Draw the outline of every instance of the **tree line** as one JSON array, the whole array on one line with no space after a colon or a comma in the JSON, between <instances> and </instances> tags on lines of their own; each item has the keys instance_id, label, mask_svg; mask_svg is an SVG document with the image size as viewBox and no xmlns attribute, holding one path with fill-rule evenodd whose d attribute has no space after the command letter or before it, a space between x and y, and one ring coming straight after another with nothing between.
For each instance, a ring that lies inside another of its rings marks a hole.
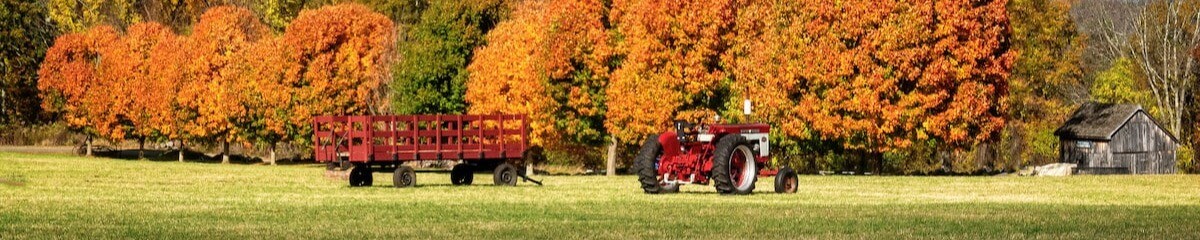
<instances>
[{"instance_id":1,"label":"tree line","mask_svg":"<svg viewBox=\"0 0 1200 240\"><path fill-rule=\"evenodd\" d=\"M649 135L659 133L676 120L713 123L717 115L731 122L764 122L772 124L775 143L795 142L787 147L812 147L848 152L862 152L882 159L882 153L910 147L917 142L933 141L950 149L968 147L996 139L1005 122L1007 82L1016 54L1010 40L1009 19L1004 15L1006 1L954 2L914 1L871 1L844 5L833 1L603 1L569 0L565 1L528 1L517 5L511 17L489 33L487 45L479 49L470 65L466 96L470 112L528 113L534 121L533 136L545 145L591 143L637 144ZM755 104L754 114L745 117L738 113L745 99Z\"/></svg>"},{"instance_id":2,"label":"tree line","mask_svg":"<svg viewBox=\"0 0 1200 240\"><path fill-rule=\"evenodd\" d=\"M371 74L379 81L346 93L364 100L363 105L309 108L303 95L270 86L290 86L303 92L320 76L286 75L317 65L291 55L248 54L239 60L212 58L208 66L228 66L248 76L255 72L286 72L279 80L241 79L220 71L200 79L233 79L246 90L230 92L245 101L215 102L208 98L228 99L221 94L177 93L180 99L196 98L194 109L171 114L194 116L201 124L147 132L134 126L139 116L88 117L117 123L88 130L98 137L161 140L168 139L214 142L252 142L268 148L272 143L306 141L304 126L292 127L298 116L335 113L520 113L532 116L534 143L547 147L553 158L595 166L606 152L628 154L646 136L662 130L675 120L700 121L771 122L777 160L805 170L842 170L911 173L1003 171L1057 161L1058 141L1052 133L1079 103L1094 101L1140 104L1185 141L1185 153L1194 145L1197 110L1184 103L1195 100L1195 49L1200 17L1193 1L1073 1L1061 0L929 1L732 0L716 1L588 0L387 1L367 0L334 1L330 0L217 1L47 0L2 4L7 10L41 18L4 18L1 22L33 38L8 38L3 42L32 49L15 53L6 48L0 53L38 59L15 61L5 73L2 107L4 122L15 124L72 119L64 110L38 104L40 79L30 76L55 36L97 32L96 40L112 35L131 46L171 45L144 43L168 40L126 40L133 38L161 39L143 23L156 22L176 39L195 39L206 14L217 6L237 6L260 24L246 31L282 39L273 44L247 43L244 52L304 49L286 41L305 11L313 11L336 2L356 2L394 24L394 37L379 46L394 50ZM254 112L259 106L299 109L280 116ZM740 114L743 100L755 103L753 115ZM108 108L139 109L132 98ZM136 57L139 47L124 47L136 50L102 50ZM291 63L253 65L275 61Z\"/></svg>"},{"instance_id":3,"label":"tree line","mask_svg":"<svg viewBox=\"0 0 1200 240\"><path fill-rule=\"evenodd\" d=\"M387 18L361 5L343 4L302 11L278 37L246 8L227 6L210 8L199 18L190 35L180 36L165 26L154 22L141 22L131 25L122 33L107 25L92 27L83 32L60 35L49 49L39 71L38 87L45 111L63 118L70 128L88 135L113 140L134 139L140 142L160 140L178 141L180 145L192 141L214 142L223 144L224 162L228 162L228 145L232 142L248 142L268 146L273 155L267 161L273 164L275 147L277 143L310 138L312 116L328 114L338 115L371 113L372 104L383 100L377 98L393 54L394 25Z\"/></svg>"}]
</instances>

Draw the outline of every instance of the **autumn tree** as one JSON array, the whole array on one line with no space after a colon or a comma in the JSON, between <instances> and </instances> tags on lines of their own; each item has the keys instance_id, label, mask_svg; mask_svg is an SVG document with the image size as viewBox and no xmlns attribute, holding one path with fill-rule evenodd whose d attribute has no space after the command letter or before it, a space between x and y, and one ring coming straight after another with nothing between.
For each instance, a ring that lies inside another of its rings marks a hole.
<instances>
[{"instance_id":1,"label":"autumn tree","mask_svg":"<svg viewBox=\"0 0 1200 240\"><path fill-rule=\"evenodd\" d=\"M1200 43L1200 1L1174 1L1158 0L1149 2L1135 22L1139 27L1134 28L1129 45L1129 56L1145 74L1148 86L1160 112L1159 116L1165 127L1173 133L1188 137L1190 133L1183 132L1184 115L1190 105L1190 97L1197 80L1196 72L1200 70L1200 61L1191 57L1191 50Z\"/></svg>"},{"instance_id":2,"label":"autumn tree","mask_svg":"<svg viewBox=\"0 0 1200 240\"><path fill-rule=\"evenodd\" d=\"M4 59L4 64L0 64L0 127L11 124L34 123L40 121L40 103L37 90L37 72L40 64L52 42L56 33L55 28L52 23L46 20L47 12L42 4L29 1L5 1L0 3L0 59Z\"/></svg>"},{"instance_id":3,"label":"autumn tree","mask_svg":"<svg viewBox=\"0 0 1200 240\"><path fill-rule=\"evenodd\" d=\"M1013 48L1019 52L1009 79L1010 92L1007 104L1009 118L998 142L987 147L997 154L998 161L993 164L998 169L1015 170L1025 165L1057 162L1059 141L1052 133L1069 115L1074 105L1086 100L1088 93L1088 84L1085 80L1082 57L1086 49L1084 35L1080 33L1070 15L1071 2L1060 0L1013 0L1008 3L1008 13L1011 19Z\"/></svg>"},{"instance_id":4,"label":"autumn tree","mask_svg":"<svg viewBox=\"0 0 1200 240\"><path fill-rule=\"evenodd\" d=\"M240 72L246 64L244 53L252 43L270 35L269 29L247 9L228 6L211 8L201 17L190 36L189 45L194 56L186 65L189 80L179 93L182 122L191 123L186 125L188 138L217 141L222 144L223 163L228 163L229 156L228 149L229 142L240 141L240 130L236 124L245 120L246 110L238 88Z\"/></svg>"},{"instance_id":5,"label":"autumn tree","mask_svg":"<svg viewBox=\"0 0 1200 240\"><path fill-rule=\"evenodd\" d=\"M186 112L182 100L179 96L183 87L191 85L188 65L193 59L192 51L188 39L183 36L169 36L160 40L151 48L148 62L152 65L147 71L147 77L142 83L149 92L140 95L148 98L146 104L142 105L149 119L142 120L148 122L149 131L153 131L156 140L177 141L178 161L184 161L185 144L184 140L189 138L186 127L192 124L190 117L184 117Z\"/></svg>"},{"instance_id":6,"label":"autumn tree","mask_svg":"<svg viewBox=\"0 0 1200 240\"><path fill-rule=\"evenodd\" d=\"M487 44L477 50L467 69L470 73L466 86L465 100L469 105L468 113L477 114L505 113L510 114L526 114L532 120L532 143L550 151L578 156L589 161L588 152L607 142L604 125L605 99L604 95L614 58L610 35L611 27L606 23L608 8L599 0L571 0L566 1L527 1L515 7L512 16L487 34ZM615 149L609 148L610 153L615 153Z\"/></svg>"},{"instance_id":7,"label":"autumn tree","mask_svg":"<svg viewBox=\"0 0 1200 240\"><path fill-rule=\"evenodd\" d=\"M601 2L585 0L547 2L527 1L516 8L511 19L503 22L487 35L487 45L478 49L468 69L471 73L467 83L466 101L470 104L470 113L492 113L529 114L534 121L534 140L538 145L563 144L564 140L575 143L594 144L603 143L604 90L610 70L611 48L606 27L602 21L605 10Z\"/></svg>"},{"instance_id":8,"label":"autumn tree","mask_svg":"<svg viewBox=\"0 0 1200 240\"><path fill-rule=\"evenodd\" d=\"M552 112L555 127L563 139L586 145L598 145L607 142L605 138L607 134L604 125L606 106L606 90L616 58L612 34L613 28L609 24L607 15L609 10L604 1L596 0L573 0L571 1L551 1L546 3L544 15L550 26L544 33L546 37L544 62L547 80L547 93L559 106L558 110Z\"/></svg>"},{"instance_id":9,"label":"autumn tree","mask_svg":"<svg viewBox=\"0 0 1200 240\"><path fill-rule=\"evenodd\" d=\"M1137 69L1137 65L1127 58L1119 58L1113 61L1112 67L1096 74L1096 78L1090 89L1090 100L1104 103L1127 104L1135 104L1139 105L1153 116L1159 115L1159 111L1154 103L1154 99L1148 88L1140 84L1145 83L1145 76Z\"/></svg>"},{"instance_id":10,"label":"autumn tree","mask_svg":"<svg viewBox=\"0 0 1200 240\"><path fill-rule=\"evenodd\" d=\"M288 50L284 48L279 38L265 38L254 43L244 53L248 63L239 80L243 85L241 93L245 102L248 116L242 124L244 129L244 138L253 142L267 144L271 155L267 162L275 164L275 150L278 142L296 139L302 139L301 132L310 121L303 121L302 117L296 115L299 102L294 96L301 94L297 87L300 83L298 76L288 76L288 68L293 67L288 60Z\"/></svg>"},{"instance_id":11,"label":"autumn tree","mask_svg":"<svg viewBox=\"0 0 1200 240\"><path fill-rule=\"evenodd\" d=\"M92 137L100 133L98 126L109 125L101 120L103 101L107 94L102 91L89 91L102 85L99 67L105 60L101 55L101 51L106 45L117 41L118 34L113 28L102 26L90 29L86 32L66 34L58 37L52 47L47 50L46 57L38 72L38 87L43 109L49 114L62 117L70 129L81 132L88 136L86 155L92 156Z\"/></svg>"},{"instance_id":12,"label":"autumn tree","mask_svg":"<svg viewBox=\"0 0 1200 240\"><path fill-rule=\"evenodd\" d=\"M804 1L794 4L760 1L739 12L738 27L739 36L728 59L737 79L731 89L739 94L735 100L748 99L757 104L756 118L775 123L788 136L838 142L848 149L855 149L875 154L912 145L914 141L936 140L949 148L965 148L994 138L1003 126L1006 109L1007 79L1015 54L1010 49L1008 20L1004 12L1006 1L985 1L976 3L931 1L873 1L860 4L836 4L823 1Z\"/></svg>"},{"instance_id":13,"label":"autumn tree","mask_svg":"<svg viewBox=\"0 0 1200 240\"><path fill-rule=\"evenodd\" d=\"M267 77L254 83L263 84L263 88L256 92L263 101L291 99L290 101L266 103L255 106L263 108L254 110L262 120L257 136L274 148L275 142L295 139L305 141L310 140L306 136L311 133L311 121L313 115L346 115L380 113L372 107L388 100L382 97L384 80L390 79L389 67L394 57L395 26L389 19L359 4L339 4L312 10L305 10L288 26L279 46L273 46L268 42L261 46L261 50L272 51L282 46L285 59L260 59L256 65L282 60L288 63L283 74L279 74L280 69L258 68L254 71L267 73ZM269 86L294 87L291 95L286 92L274 92ZM249 76L255 78L262 76Z\"/></svg>"},{"instance_id":14,"label":"autumn tree","mask_svg":"<svg viewBox=\"0 0 1200 240\"><path fill-rule=\"evenodd\" d=\"M408 27L397 47L400 56L393 72L394 77L391 83L391 107L394 112L402 114L445 113L464 113L467 109L463 98L466 90L465 83L469 74L466 68L470 63L476 48L484 44L484 36L508 15L511 2L506 0L464 1L442 0L429 1L429 7L422 11L420 18L414 25Z\"/></svg>"},{"instance_id":15,"label":"autumn tree","mask_svg":"<svg viewBox=\"0 0 1200 240\"><path fill-rule=\"evenodd\" d=\"M1103 52L1103 57L1109 60L1124 58L1131 60L1146 77L1145 85L1149 88L1161 113L1157 117L1168 131L1188 139L1191 134L1182 127L1185 121L1197 75L1194 73L1200 68L1197 59L1191 57L1190 51L1200 42L1200 1L1180 1L1152 0L1150 1L1082 1L1077 4L1083 7L1078 14L1087 28L1089 35ZM1097 67L1097 72L1113 67L1111 63Z\"/></svg>"},{"instance_id":16,"label":"autumn tree","mask_svg":"<svg viewBox=\"0 0 1200 240\"><path fill-rule=\"evenodd\" d=\"M557 132L551 114L560 107L547 95L546 47L547 41L545 32L549 25L543 13L544 4L539 1L528 1L517 8L512 19L502 22L486 36L489 44L477 50L472 62L467 69L472 73L466 83L465 101L470 104L469 114L527 114L530 120L531 136L530 144L541 147L548 140L553 141L558 139L551 135Z\"/></svg>"},{"instance_id":17,"label":"autumn tree","mask_svg":"<svg viewBox=\"0 0 1200 240\"><path fill-rule=\"evenodd\" d=\"M620 0L614 1L610 18L623 38L617 45L617 54L623 57L620 66L614 70L606 91L607 112L605 126L618 141L629 143L639 141L647 135L658 132L670 125L671 120L709 121L724 104L730 76L720 58L728 47L733 28L734 1L682 1Z\"/></svg>"},{"instance_id":18,"label":"autumn tree","mask_svg":"<svg viewBox=\"0 0 1200 240\"><path fill-rule=\"evenodd\" d=\"M154 22L144 22L131 25L120 43L116 44L123 48L123 56L117 57L124 62L118 71L123 72L111 81L123 83L108 90L115 98L124 100L119 104L124 104L119 111L113 111L109 113L126 123L131 137L139 141L139 158L144 157L145 141L149 138L159 138L162 134L161 129L156 124L156 120L170 118L171 112L175 90L172 83L167 81L172 78L163 75L172 73L164 73L157 70L165 65L173 62L155 62L161 60L154 57L166 49L160 46L175 41L176 36L170 28Z\"/></svg>"}]
</instances>

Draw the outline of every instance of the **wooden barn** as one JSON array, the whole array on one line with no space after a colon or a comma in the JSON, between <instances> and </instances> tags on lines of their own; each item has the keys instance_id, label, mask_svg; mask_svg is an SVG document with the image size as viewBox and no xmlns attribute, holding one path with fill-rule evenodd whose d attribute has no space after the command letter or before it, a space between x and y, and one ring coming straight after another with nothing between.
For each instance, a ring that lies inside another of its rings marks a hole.
<instances>
[{"instance_id":1,"label":"wooden barn","mask_svg":"<svg viewBox=\"0 0 1200 240\"><path fill-rule=\"evenodd\" d=\"M1060 140L1060 162L1077 164L1076 172L1080 174L1166 174L1175 172L1176 154L1178 140L1160 125L1138 105L1086 103L1076 110L1070 119L1055 131Z\"/></svg>"}]
</instances>

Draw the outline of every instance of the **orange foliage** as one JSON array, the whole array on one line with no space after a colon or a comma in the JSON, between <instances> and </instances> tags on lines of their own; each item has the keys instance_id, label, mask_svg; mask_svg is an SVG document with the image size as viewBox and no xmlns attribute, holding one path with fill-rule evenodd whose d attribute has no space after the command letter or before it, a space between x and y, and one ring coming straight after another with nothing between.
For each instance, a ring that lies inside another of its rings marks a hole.
<instances>
[{"instance_id":1,"label":"orange foliage","mask_svg":"<svg viewBox=\"0 0 1200 240\"><path fill-rule=\"evenodd\" d=\"M298 103L289 123L308 130L313 115L340 115L376 113L370 106L384 102L381 98L382 83L390 77L389 67L394 55L395 33L393 22L386 17L358 4L339 4L312 10L305 10L287 27L281 43L286 50L287 60L291 65L283 78L300 79L298 92L293 96Z\"/></svg>"},{"instance_id":2,"label":"orange foliage","mask_svg":"<svg viewBox=\"0 0 1200 240\"><path fill-rule=\"evenodd\" d=\"M239 90L239 76L245 63L244 52L250 44L270 34L266 25L261 22L247 9L227 6L223 6L207 10L195 26L188 45L194 57L187 64L187 80L178 94L182 110L184 126L189 137L200 139L214 138L227 142L239 140L239 129L236 124L244 120L246 112Z\"/></svg>"},{"instance_id":3,"label":"orange foliage","mask_svg":"<svg viewBox=\"0 0 1200 240\"><path fill-rule=\"evenodd\" d=\"M472 73L466 83L467 91L464 98L470 105L469 114L490 114L494 113L517 114L526 114L530 117L531 144L541 146L555 132L553 122L550 116L559 106L546 95L545 47L546 41L544 32L549 25L541 11L544 6L540 1L529 1L522 4L513 14L512 19L501 23L487 35L488 45L476 50L474 59L467 69Z\"/></svg>"},{"instance_id":4,"label":"orange foliage","mask_svg":"<svg viewBox=\"0 0 1200 240\"><path fill-rule=\"evenodd\" d=\"M148 91L139 94L148 102L142 105L144 109L142 111L149 115L148 123L151 129L160 137L168 139L180 140L188 138L184 127L191 124L190 119L184 117L182 109L183 103L179 95L184 86L190 86L188 68L188 64L194 57L187 38L180 36L172 36L160 40L150 50L148 76L142 83Z\"/></svg>"},{"instance_id":5,"label":"orange foliage","mask_svg":"<svg viewBox=\"0 0 1200 240\"><path fill-rule=\"evenodd\" d=\"M468 68L470 72L465 99L470 104L469 113L478 114L504 113L511 114L525 114L531 117L532 141L534 145L545 146L571 139L577 142L602 142L604 133L601 127L604 111L604 89L611 70L608 66L612 52L606 27L603 22L605 8L602 2L595 0L566 0L562 1L527 1L518 6L510 20L501 23L487 35L488 45L480 48Z\"/></svg>"},{"instance_id":6,"label":"orange foliage","mask_svg":"<svg viewBox=\"0 0 1200 240\"><path fill-rule=\"evenodd\" d=\"M163 114L170 114L172 93L169 88L160 87L160 77L151 73L161 64L151 59L156 50L161 50L159 43L171 41L175 38L174 34L168 27L155 23L138 23L129 27L125 36L107 47L102 53L108 60L101 63L103 71L101 88L108 96L106 107L103 115L106 122L112 124L97 126L103 136L115 140L129 137L142 138L155 136L157 127L152 123L152 119L161 118Z\"/></svg>"},{"instance_id":7,"label":"orange foliage","mask_svg":"<svg viewBox=\"0 0 1200 240\"><path fill-rule=\"evenodd\" d=\"M1006 0L977 2L871 1L858 4L840 4L830 1L803 1L793 4L777 4L771 1L754 1L738 15L738 39L730 58L739 81L733 86L734 92L757 103L757 118L778 124L788 136L840 141L850 148L879 151L908 146L914 140L934 139L955 146L967 146L993 138L1003 126L1008 75L1015 56L1008 43L1008 22L1004 11Z\"/></svg>"},{"instance_id":8,"label":"orange foliage","mask_svg":"<svg viewBox=\"0 0 1200 240\"><path fill-rule=\"evenodd\" d=\"M54 45L47 51L47 55L38 72L39 76L38 86L43 102L43 108L50 113L60 114L66 121L70 128L93 134L97 134L96 125L112 125L99 122L102 114L100 106L107 103L101 98L109 95L103 91L89 91L101 86L101 73L98 62L106 61L101 55L101 49L106 48L107 44L114 42L118 36L117 32L111 27L96 27L82 33L65 34L57 38Z\"/></svg>"},{"instance_id":9,"label":"orange foliage","mask_svg":"<svg viewBox=\"0 0 1200 240\"><path fill-rule=\"evenodd\" d=\"M294 87L300 80L287 75L287 69L290 65L285 54L286 50L278 38L265 38L251 45L245 53L248 64L239 81L245 84L242 91L248 113L248 123L245 127L248 139L260 142L271 143L291 138L298 133L297 125L306 125L310 122L294 114L297 102L294 97L300 90Z\"/></svg>"},{"instance_id":10,"label":"orange foliage","mask_svg":"<svg viewBox=\"0 0 1200 240\"><path fill-rule=\"evenodd\" d=\"M626 57L619 68L615 70L607 91L608 112L605 125L616 138L625 142L634 142L646 135L659 132L669 126L673 119L696 121L706 121L716 114L713 110L725 104L718 93L730 76L721 62L721 57L728 46L733 28L734 1L698 1L694 0L672 1L637 0L616 0L610 16L624 37L617 47Z\"/></svg>"},{"instance_id":11,"label":"orange foliage","mask_svg":"<svg viewBox=\"0 0 1200 240\"><path fill-rule=\"evenodd\" d=\"M313 114L359 114L367 112L370 99L377 99L381 81L388 78L388 63L392 59L395 29L390 20L360 5L342 4L305 12L293 24L284 38L277 37L247 9L228 6L212 8L201 16L190 37L178 37L168 28L156 23L140 23L130 26L124 36L108 26L95 27L84 33L64 35L56 40L39 72L41 89L47 110L62 115L72 128L114 140L130 137L188 140L212 140L223 142L250 140L272 143L294 139L305 139Z\"/></svg>"}]
</instances>

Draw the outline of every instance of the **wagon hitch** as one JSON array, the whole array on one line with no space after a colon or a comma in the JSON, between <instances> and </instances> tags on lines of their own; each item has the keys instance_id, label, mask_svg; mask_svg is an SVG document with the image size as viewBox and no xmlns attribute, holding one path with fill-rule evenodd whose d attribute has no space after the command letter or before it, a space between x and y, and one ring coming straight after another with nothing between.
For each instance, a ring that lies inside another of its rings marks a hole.
<instances>
[{"instance_id":1,"label":"wagon hitch","mask_svg":"<svg viewBox=\"0 0 1200 240\"><path fill-rule=\"evenodd\" d=\"M518 176L523 179L523 181L527 182L531 182L537 184L538 186L542 186L543 185L542 182L533 179L528 176L524 173L523 172L518 174Z\"/></svg>"}]
</instances>

